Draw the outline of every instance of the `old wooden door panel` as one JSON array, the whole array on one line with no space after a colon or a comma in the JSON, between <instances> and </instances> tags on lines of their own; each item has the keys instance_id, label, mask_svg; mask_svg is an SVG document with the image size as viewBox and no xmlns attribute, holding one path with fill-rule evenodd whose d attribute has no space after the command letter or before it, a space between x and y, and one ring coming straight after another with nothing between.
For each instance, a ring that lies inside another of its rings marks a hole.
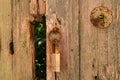
<instances>
[{"instance_id":1,"label":"old wooden door panel","mask_svg":"<svg viewBox=\"0 0 120 80\"><path fill-rule=\"evenodd\" d=\"M46 31L47 37L47 80L79 80L79 38L78 34L79 31L78 26L79 20L78 15L79 17L78 10L79 6L78 5L78 0L47 0L47 4L46 2L47 8L46 6L47 10L45 11L47 11L46 15L47 19L47 33ZM55 75L53 71L52 70L51 60L52 48L50 40L49 42L49 37L48 35L51 30L55 27L55 24L57 24L57 26L60 30L62 35L62 38L60 42L60 46L61 62L61 69L60 73L57 74L57 79L55 79Z\"/></svg>"},{"instance_id":2,"label":"old wooden door panel","mask_svg":"<svg viewBox=\"0 0 120 80\"><path fill-rule=\"evenodd\" d=\"M29 0L0 0L0 80L33 80L34 78L34 50L33 37L30 37L31 35L29 21L29 15L30 11L29 10L30 6L29 4Z\"/></svg>"},{"instance_id":3,"label":"old wooden door panel","mask_svg":"<svg viewBox=\"0 0 120 80\"><path fill-rule=\"evenodd\" d=\"M120 74L119 72L120 64L120 29L119 25L120 22L119 17L120 9L119 4L120 6L120 1L116 0L80 0L80 9L79 7L80 13L80 33L80 48L80 77L81 79L79 80L120 80L119 78ZM113 21L111 25L108 28L104 29L100 29L93 26L90 21L90 14L93 9L99 6L104 6L109 8L113 13Z\"/></svg>"},{"instance_id":4,"label":"old wooden door panel","mask_svg":"<svg viewBox=\"0 0 120 80\"><path fill-rule=\"evenodd\" d=\"M8 0L1 1L3 0L1 0L0 3L0 47L1 45L0 52L0 79L3 80L12 80L13 79L12 72L12 64L11 66L12 62L12 57L10 53L9 55L9 50L7 44L8 46L11 38L11 25L10 27L11 23L11 16L8 17L8 15L12 14L11 13L10 7L11 8L10 2L12 1Z\"/></svg>"},{"instance_id":5,"label":"old wooden door panel","mask_svg":"<svg viewBox=\"0 0 120 80\"><path fill-rule=\"evenodd\" d=\"M49 1L49 0L47 2L47 35L54 26L56 22L59 22L59 17L61 22L59 25L61 31L63 36L60 46L61 46L61 71L59 75L57 76L58 80L68 80L66 79L73 80L109 80L107 79L114 80L119 80L120 70L119 71L120 65L120 58L119 60L120 54L120 33L119 28L120 22L119 18L120 8L119 10L120 1L116 0L83 0L75 1L71 0L67 1L59 0L53 0ZM113 14L113 21L112 23L108 28L104 29L100 29L95 27L90 21L90 16L91 12L95 7L99 7L100 6L104 6L111 10ZM50 56L52 52L51 51L51 45L49 40L47 38L47 80L54 80L54 74L52 71L51 62L51 58ZM58 21L56 19L58 16Z\"/></svg>"}]
</instances>

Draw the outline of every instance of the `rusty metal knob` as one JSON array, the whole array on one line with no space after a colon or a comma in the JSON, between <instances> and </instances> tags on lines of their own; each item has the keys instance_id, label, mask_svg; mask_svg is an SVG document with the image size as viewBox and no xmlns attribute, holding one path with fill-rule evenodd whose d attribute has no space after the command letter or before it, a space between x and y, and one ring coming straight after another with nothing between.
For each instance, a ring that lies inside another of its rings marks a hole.
<instances>
[{"instance_id":1,"label":"rusty metal knob","mask_svg":"<svg viewBox=\"0 0 120 80\"><path fill-rule=\"evenodd\" d=\"M101 6L99 7L94 8L91 12L90 18L91 22L95 27L102 28L103 29L108 27L112 22L112 17L113 19L112 13L113 12L106 7Z\"/></svg>"}]
</instances>

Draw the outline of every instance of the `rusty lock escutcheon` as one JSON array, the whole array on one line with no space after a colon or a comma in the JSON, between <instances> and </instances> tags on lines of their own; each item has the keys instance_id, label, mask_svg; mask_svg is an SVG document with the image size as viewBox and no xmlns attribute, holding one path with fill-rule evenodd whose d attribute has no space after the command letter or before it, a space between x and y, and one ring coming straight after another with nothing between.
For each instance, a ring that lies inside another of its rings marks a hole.
<instances>
[{"instance_id":1,"label":"rusty lock escutcheon","mask_svg":"<svg viewBox=\"0 0 120 80\"><path fill-rule=\"evenodd\" d=\"M60 72L60 48L59 43L61 39L62 36L58 27L54 27L50 32L48 36L49 36L49 39L51 43L52 47L52 52L51 56L52 62L52 67L54 72Z\"/></svg>"},{"instance_id":2,"label":"rusty lock escutcheon","mask_svg":"<svg viewBox=\"0 0 120 80\"><path fill-rule=\"evenodd\" d=\"M113 15L112 17L112 11L108 9L109 8L102 6L101 6L94 8L91 12L90 17L91 23L96 27L104 29L105 28L109 27L109 26L112 22Z\"/></svg>"}]
</instances>

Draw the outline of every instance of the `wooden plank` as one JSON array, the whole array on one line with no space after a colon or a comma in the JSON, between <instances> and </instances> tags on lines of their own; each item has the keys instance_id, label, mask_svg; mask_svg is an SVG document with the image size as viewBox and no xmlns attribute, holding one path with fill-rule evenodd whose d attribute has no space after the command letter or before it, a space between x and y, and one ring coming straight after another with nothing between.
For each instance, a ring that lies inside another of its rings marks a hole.
<instances>
[{"instance_id":1,"label":"wooden plank","mask_svg":"<svg viewBox=\"0 0 120 80\"><path fill-rule=\"evenodd\" d=\"M113 39L114 41L115 42L111 41L112 43L110 44L113 44L113 49L111 49L115 52L113 54L115 55L114 64L115 65L114 70L115 71L114 74L114 76L115 74L114 79L119 80L120 80L120 30L119 32L120 26L119 28L120 22L120 6L119 8L120 1L115 0L113 3L115 5L113 6L114 12L114 17L115 15L114 20L114 25L113 23L114 29L113 27L114 33L114 37L112 37L112 41ZM115 46L115 47L114 48L114 46Z\"/></svg>"},{"instance_id":2,"label":"wooden plank","mask_svg":"<svg viewBox=\"0 0 120 80\"><path fill-rule=\"evenodd\" d=\"M119 27L119 9L118 4L119 6L120 1L114 0L94 0L88 1L90 0L83 1L85 0L81 0L80 3L80 28L81 46L81 52L80 50L81 56L81 62L80 60L81 67L80 65L81 70L80 74L81 78L80 80L99 80L97 79L104 80L119 80L118 76L119 76L118 70L119 60L119 50L120 52L119 43L119 38L120 34L119 33L120 31L118 31ZM93 26L90 21L90 14L92 10L96 7L100 7L98 6L103 6L108 7L108 9L112 10L113 14L113 21L111 25L108 28L104 29L100 29Z\"/></svg>"},{"instance_id":3,"label":"wooden plank","mask_svg":"<svg viewBox=\"0 0 120 80\"><path fill-rule=\"evenodd\" d=\"M34 41L33 43L34 35L33 37L34 33L33 26L30 26L29 22L30 18L29 19L30 15L30 11L29 0L22 0L20 1L16 1L13 3L14 7L13 5L14 9L14 15L13 19L14 17L13 21L14 27L13 26L14 30L14 35L13 33L14 43L15 51L13 60L14 70L14 80L34 80L34 76L35 78L34 73Z\"/></svg>"},{"instance_id":4,"label":"wooden plank","mask_svg":"<svg viewBox=\"0 0 120 80\"><path fill-rule=\"evenodd\" d=\"M78 24L78 0L68 0L70 1L62 0L47 0L46 3L46 9L47 25L47 30L46 35L47 33L47 80L78 80L79 78L79 42L78 31L79 33ZM49 32L55 27L55 23L58 23L57 27L59 27L62 34L62 38L60 42L60 52L61 58L60 60L61 64L61 68L60 73L57 74L57 79L55 79L55 76L53 70L52 72L51 57L52 49L51 44L48 37Z\"/></svg>"},{"instance_id":5,"label":"wooden plank","mask_svg":"<svg viewBox=\"0 0 120 80\"><path fill-rule=\"evenodd\" d=\"M29 24L29 12L30 14L29 8L30 8L29 4L29 0L17 0L19 1L11 0L0 0L0 23L1 39L0 62L0 80L33 80L34 78L34 49L33 36L33 32L31 32L31 28Z\"/></svg>"},{"instance_id":6,"label":"wooden plank","mask_svg":"<svg viewBox=\"0 0 120 80\"><path fill-rule=\"evenodd\" d=\"M11 26L12 22L11 20L12 16L11 11L12 7L11 6L11 0L0 0L0 29L1 27L0 31L1 29L1 35L0 33L1 37L1 48L0 53L1 51L0 56L0 80L13 80L13 76L12 72L13 74L12 61L12 54L11 56L9 47L11 39L11 35L12 25Z\"/></svg>"},{"instance_id":7,"label":"wooden plank","mask_svg":"<svg viewBox=\"0 0 120 80\"><path fill-rule=\"evenodd\" d=\"M69 61L68 68L69 72L69 76L68 80L79 80L80 76L79 78L79 70L80 72L79 68L80 64L79 66L79 60L80 54L79 56L80 52L79 51L80 45L79 40L80 42L79 33L79 24L78 26L79 22L79 17L78 19L79 15L79 6L78 1L80 0L69 0L68 3L67 10L68 8L67 12L67 16L68 16L66 21L69 21L67 23L69 35L68 41L69 43L69 55L68 53L69 57L68 61L69 59L68 63Z\"/></svg>"}]
</instances>

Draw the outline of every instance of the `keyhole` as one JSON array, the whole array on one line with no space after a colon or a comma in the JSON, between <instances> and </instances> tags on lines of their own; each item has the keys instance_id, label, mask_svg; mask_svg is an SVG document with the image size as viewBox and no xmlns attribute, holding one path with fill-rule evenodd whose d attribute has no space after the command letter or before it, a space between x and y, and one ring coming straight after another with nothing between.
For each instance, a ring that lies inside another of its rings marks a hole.
<instances>
[{"instance_id":1,"label":"keyhole","mask_svg":"<svg viewBox=\"0 0 120 80\"><path fill-rule=\"evenodd\" d=\"M98 18L100 19L104 19L104 15L99 15Z\"/></svg>"},{"instance_id":2,"label":"keyhole","mask_svg":"<svg viewBox=\"0 0 120 80\"><path fill-rule=\"evenodd\" d=\"M55 51L56 45L54 43L52 46L53 53L55 53Z\"/></svg>"}]
</instances>

